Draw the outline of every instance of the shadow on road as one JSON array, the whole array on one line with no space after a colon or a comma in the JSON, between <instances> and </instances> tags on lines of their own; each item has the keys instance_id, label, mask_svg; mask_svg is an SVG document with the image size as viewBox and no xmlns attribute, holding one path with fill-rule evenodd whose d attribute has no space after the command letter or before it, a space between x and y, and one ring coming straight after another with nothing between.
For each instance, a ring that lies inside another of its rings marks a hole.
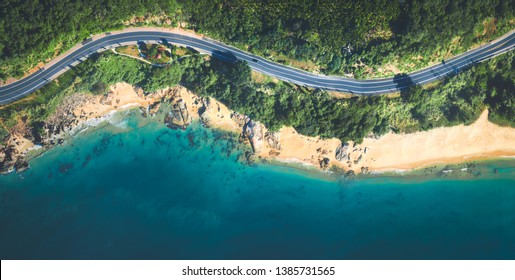
<instances>
[{"instance_id":1,"label":"shadow on road","mask_svg":"<svg viewBox=\"0 0 515 280\"><path fill-rule=\"evenodd\" d=\"M402 73L404 74L398 74L394 76L393 81L395 84L396 88L400 93L401 97L405 100L407 96L410 93L411 89L415 84L411 78L408 74Z\"/></svg>"},{"instance_id":2,"label":"shadow on road","mask_svg":"<svg viewBox=\"0 0 515 280\"><path fill-rule=\"evenodd\" d=\"M214 58L228 62L232 62L233 63L237 61L237 59L235 55L231 52L224 52L216 50L215 49L212 53L212 55Z\"/></svg>"}]
</instances>

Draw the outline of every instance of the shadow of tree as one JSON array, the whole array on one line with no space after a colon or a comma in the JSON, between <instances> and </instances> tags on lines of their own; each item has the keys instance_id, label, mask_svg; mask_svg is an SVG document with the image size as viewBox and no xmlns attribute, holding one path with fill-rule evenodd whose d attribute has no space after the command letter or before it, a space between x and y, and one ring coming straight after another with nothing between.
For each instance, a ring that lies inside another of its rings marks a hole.
<instances>
[{"instance_id":1,"label":"shadow of tree","mask_svg":"<svg viewBox=\"0 0 515 280\"><path fill-rule=\"evenodd\" d=\"M395 84L396 88L400 93L401 97L404 101L408 101L414 85L416 85L408 74L402 73L403 74L398 74L394 76L393 81Z\"/></svg>"},{"instance_id":2,"label":"shadow of tree","mask_svg":"<svg viewBox=\"0 0 515 280\"><path fill-rule=\"evenodd\" d=\"M232 62L233 63L237 61L237 59L235 55L231 52L226 52L215 50L213 52L212 50L212 55L214 58L228 62Z\"/></svg>"}]
</instances>

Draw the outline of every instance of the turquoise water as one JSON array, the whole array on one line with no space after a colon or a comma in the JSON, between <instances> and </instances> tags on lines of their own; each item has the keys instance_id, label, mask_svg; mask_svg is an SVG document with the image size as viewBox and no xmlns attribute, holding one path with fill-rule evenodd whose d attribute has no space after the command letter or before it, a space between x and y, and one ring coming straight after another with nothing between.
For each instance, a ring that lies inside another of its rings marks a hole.
<instances>
[{"instance_id":1,"label":"turquoise water","mask_svg":"<svg viewBox=\"0 0 515 280\"><path fill-rule=\"evenodd\" d=\"M323 180L300 170L269 165L246 166L238 159L242 153L234 139L223 133L193 125L185 131L173 131L156 122L139 128L138 117L127 116L126 121L79 136L33 160L28 172L0 177L0 259L282 259L504 259L515 259L515 177L513 168L501 168L497 175L477 180L381 178L340 181Z\"/></svg>"}]
</instances>

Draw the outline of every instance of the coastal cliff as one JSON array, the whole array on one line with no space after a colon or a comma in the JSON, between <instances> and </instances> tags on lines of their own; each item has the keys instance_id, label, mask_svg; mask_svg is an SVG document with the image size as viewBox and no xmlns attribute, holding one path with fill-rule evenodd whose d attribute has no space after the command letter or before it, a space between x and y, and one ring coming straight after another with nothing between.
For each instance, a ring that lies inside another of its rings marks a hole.
<instances>
[{"instance_id":1,"label":"coastal cliff","mask_svg":"<svg viewBox=\"0 0 515 280\"><path fill-rule=\"evenodd\" d=\"M146 94L140 89L121 82L111 87L106 95L94 95L78 93L67 96L55 112L37 128L30 128L20 120L8 137L0 151L0 173L6 173L14 171L21 172L29 168L30 152L36 150L43 151L64 142L66 138L89 126L94 126L106 120L114 112L131 108L139 108L142 116L153 119L160 110L164 115L162 122L172 129L183 129L194 121L199 121L206 126L232 132L240 135L240 140L252 147L253 153L247 155L247 160L272 160L289 164L299 164L313 167L323 170L340 169L350 174L404 170L409 170L442 163L456 163L478 159L515 156L515 149L512 144L515 139L515 128L501 127L488 122L488 111L483 112L480 118L472 125L441 128L409 134L395 134L391 132L378 138L372 136L365 138L361 144L350 141L342 143L338 138L326 139L301 135L293 127L284 127L276 131L270 131L261 123L229 109L223 104L212 98L198 96L181 86L177 86Z\"/></svg>"}]
</instances>

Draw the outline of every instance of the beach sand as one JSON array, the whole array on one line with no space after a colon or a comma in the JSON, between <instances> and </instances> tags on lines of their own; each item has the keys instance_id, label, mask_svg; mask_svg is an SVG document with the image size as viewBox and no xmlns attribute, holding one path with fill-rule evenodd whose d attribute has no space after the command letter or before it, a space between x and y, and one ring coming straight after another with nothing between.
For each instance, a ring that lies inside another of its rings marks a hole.
<instances>
[{"instance_id":1,"label":"beach sand","mask_svg":"<svg viewBox=\"0 0 515 280\"><path fill-rule=\"evenodd\" d=\"M362 161L361 166L368 166L370 170L381 171L400 169L405 170L427 166L432 164L455 163L479 159L502 157L515 157L515 128L501 127L488 121L488 113L486 109L476 122L468 126L460 125L452 127L438 128L428 131L406 134L398 134L390 133L376 140L367 138L358 147L362 148L367 147L368 151Z\"/></svg>"},{"instance_id":2,"label":"beach sand","mask_svg":"<svg viewBox=\"0 0 515 280\"><path fill-rule=\"evenodd\" d=\"M320 161L327 157L332 162L336 162L335 155L336 148L341 144L341 141L335 138L324 140L318 137L310 137L299 134L293 127L283 127L277 132L273 133L273 138L277 139L277 144L270 144L270 141L263 140L263 143L258 144L254 143L258 155L265 158L272 158L278 161L289 163L301 163L318 167L320 166ZM264 131L263 134L266 134L266 128L262 127Z\"/></svg>"},{"instance_id":3,"label":"beach sand","mask_svg":"<svg viewBox=\"0 0 515 280\"><path fill-rule=\"evenodd\" d=\"M363 171L374 171L378 172L408 170L436 164L456 163L473 160L515 156L515 128L501 127L488 121L488 113L486 109L476 122L468 126L461 125L408 134L395 134L391 132L377 139L367 138L360 144L349 143L344 159L336 160L336 151L342 144L338 138L322 139L318 137L310 137L299 134L291 127L284 127L276 132L270 132L260 123L256 121L251 142L257 156L282 162L313 166L318 168L327 169L334 166L359 173ZM110 88L110 94L98 96L80 93L70 96L71 103L63 106L63 110L57 111L54 117L58 120L66 115L75 126L97 120L101 121L103 117L115 111L138 107L144 110L158 104L164 99L173 95L175 101L183 102L192 120L202 120L207 126L235 133L241 133L243 127L242 116L235 113L213 98L207 99L198 96L181 86L165 89L145 96L142 91L126 83L118 83ZM17 135L12 135L11 141L20 155L34 148L32 142ZM199 110L203 105L205 110Z\"/></svg>"},{"instance_id":4,"label":"beach sand","mask_svg":"<svg viewBox=\"0 0 515 280\"><path fill-rule=\"evenodd\" d=\"M279 161L292 162L301 161L308 164L320 167L320 161L327 157L330 164L348 170L360 172L365 168L369 171L390 171L409 170L435 164L456 163L473 160L515 156L515 129L508 127L501 127L488 121L488 113L486 109L477 121L469 126L459 125L454 127L438 128L428 131L406 134L395 134L391 132L377 139L367 138L360 144L349 143L348 153L350 156L348 160L338 161L335 157L335 151L342 143L337 139L321 139L317 137L307 137L299 134L292 128L285 127L274 134L281 149L274 149L267 142L259 148L258 153L261 157L274 158Z\"/></svg>"},{"instance_id":5,"label":"beach sand","mask_svg":"<svg viewBox=\"0 0 515 280\"><path fill-rule=\"evenodd\" d=\"M138 91L131 85L124 83L119 83L112 86L108 95L104 96L92 96L85 102L74 108L73 113L81 121L103 116L110 112L119 108L146 107L155 102L154 99L143 95L142 90Z\"/></svg>"}]
</instances>

